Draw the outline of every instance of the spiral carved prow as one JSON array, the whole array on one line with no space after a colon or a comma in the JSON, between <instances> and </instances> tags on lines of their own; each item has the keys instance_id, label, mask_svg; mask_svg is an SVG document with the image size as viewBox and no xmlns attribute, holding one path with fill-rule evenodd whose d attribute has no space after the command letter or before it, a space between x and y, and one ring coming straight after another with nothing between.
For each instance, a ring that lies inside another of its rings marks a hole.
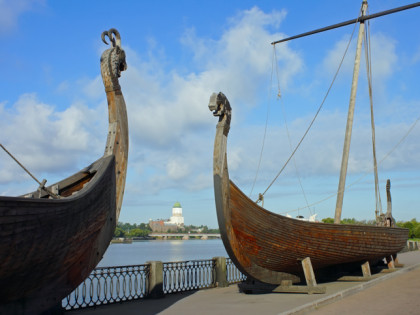
<instances>
[{"instance_id":1,"label":"spiral carved prow","mask_svg":"<svg viewBox=\"0 0 420 315\"><path fill-rule=\"evenodd\" d=\"M121 47L121 38L119 33L115 28L111 28L111 29L102 33L101 36L103 42L108 45L109 44L106 40L105 36L106 36L110 39L110 43L112 47L116 47L117 45L120 49ZM115 38L114 36L115 34Z\"/></svg>"},{"instance_id":2,"label":"spiral carved prow","mask_svg":"<svg viewBox=\"0 0 420 315\"><path fill-rule=\"evenodd\" d=\"M121 72L127 70L126 56L125 52L121 47L121 38L119 33L116 29L112 28L109 31L105 31L101 34L101 38L104 43L112 46L104 52L101 57L101 71L106 91L112 91L119 90L120 86L117 79L121 76ZM110 43L107 42L106 37L110 38L109 39Z\"/></svg>"}]
</instances>

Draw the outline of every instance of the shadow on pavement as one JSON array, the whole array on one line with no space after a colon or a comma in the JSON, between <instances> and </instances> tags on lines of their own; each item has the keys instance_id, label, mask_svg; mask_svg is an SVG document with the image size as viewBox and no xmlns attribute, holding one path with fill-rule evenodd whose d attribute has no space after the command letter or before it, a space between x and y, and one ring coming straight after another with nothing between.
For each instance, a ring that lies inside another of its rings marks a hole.
<instances>
[{"instance_id":1,"label":"shadow on pavement","mask_svg":"<svg viewBox=\"0 0 420 315\"><path fill-rule=\"evenodd\" d=\"M94 314L108 315L121 314L128 315L132 314L153 315L163 311L179 301L197 292L198 291L187 291L189 292L184 292L166 295L162 298L158 299L142 299L120 303L111 304L102 306L98 306L94 308L87 308L78 310L70 311L65 312L65 314L73 315L74 314L81 314L85 315Z\"/></svg>"}]
</instances>

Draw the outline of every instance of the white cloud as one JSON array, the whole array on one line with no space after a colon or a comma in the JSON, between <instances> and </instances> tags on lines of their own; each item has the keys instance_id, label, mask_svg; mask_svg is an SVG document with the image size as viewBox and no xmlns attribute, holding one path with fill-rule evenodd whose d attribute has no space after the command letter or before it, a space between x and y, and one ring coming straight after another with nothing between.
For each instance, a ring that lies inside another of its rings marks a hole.
<instances>
[{"instance_id":1,"label":"white cloud","mask_svg":"<svg viewBox=\"0 0 420 315\"><path fill-rule=\"evenodd\" d=\"M88 108L80 103L75 103L63 111L58 111L55 107L41 102L35 94L23 94L14 104L6 108L3 104L0 108L0 123L2 130L0 137L1 143L26 167L35 174L58 173L62 176L68 176L70 172L87 165L103 154L103 148L106 138L106 117L101 110ZM28 176L13 176L12 173L19 174L23 173L8 156L0 159L2 175L0 180L5 183L12 180L18 181Z\"/></svg>"},{"instance_id":2,"label":"white cloud","mask_svg":"<svg viewBox=\"0 0 420 315\"><path fill-rule=\"evenodd\" d=\"M15 0L11 1L7 0L0 0L0 33L6 33L15 28L18 22L19 17L27 11L29 11L41 5L45 5L45 0Z\"/></svg>"},{"instance_id":3,"label":"white cloud","mask_svg":"<svg viewBox=\"0 0 420 315\"><path fill-rule=\"evenodd\" d=\"M195 66L189 73L185 68L180 69L175 65L168 69L164 52L154 42L146 56L139 55L129 47L124 47L127 54L128 70L122 74L121 83L128 108L131 142L140 154L130 151L131 164L143 184L132 188L141 193L156 193L161 189L186 187L189 191L211 187L212 150L213 146L214 129L217 119L212 116L207 106L211 92L223 90L236 105L250 107L256 105L257 95L268 79L266 74L271 72L272 48L269 44L272 38L279 38L282 34L272 34L267 29L277 27L284 17L284 12L265 13L255 7L238 15L230 21L229 27L219 39L206 39L198 38L192 29L186 32L181 41L192 52ZM286 82L301 69L302 62L294 52L284 46L278 50L278 58L289 65L281 74L281 80ZM239 165L241 149L237 149L236 157ZM231 167L235 168L234 160ZM245 107L243 113L247 111Z\"/></svg>"},{"instance_id":4,"label":"white cloud","mask_svg":"<svg viewBox=\"0 0 420 315\"><path fill-rule=\"evenodd\" d=\"M396 70L398 59L396 52L396 41L381 33L377 33L371 36L370 42L371 46L370 48L372 56L371 64L373 78L372 78L374 90L379 94L383 92L385 82ZM348 44L349 37L348 35L336 43L333 48L327 54L322 64L322 69L327 71L328 76L332 78L337 70ZM354 58L357 38L353 38L352 42L347 53L340 71L340 77L352 78L354 64ZM366 79L365 60L365 46L363 46L361 53L361 64L359 78L362 82Z\"/></svg>"},{"instance_id":5,"label":"white cloud","mask_svg":"<svg viewBox=\"0 0 420 315\"><path fill-rule=\"evenodd\" d=\"M201 129L214 123L206 107L211 92L223 90L230 99L247 106L254 106L260 89L264 86L267 80L267 73L270 73L272 49L269 44L273 37L278 38L281 34L272 34L266 28L277 27L286 13L275 11L268 15L255 7L240 14L230 21L230 26L219 40L198 38L192 30L187 31L182 39L182 43L192 51L195 63L200 71L192 71L185 74L185 68L178 71L176 66L166 71L164 62L155 61L156 56L149 60L143 59L130 49L126 49L129 66L127 72L123 74L122 82L130 114L130 129L137 140L145 141L158 146L165 146L172 142L176 142L192 130ZM290 50L285 46L279 50L279 58L286 61L289 66L281 75L283 83L289 81L291 76L300 70L301 60ZM158 55L164 57L159 50Z\"/></svg>"},{"instance_id":6,"label":"white cloud","mask_svg":"<svg viewBox=\"0 0 420 315\"><path fill-rule=\"evenodd\" d=\"M177 180L182 179L189 175L190 172L189 167L185 162L186 159L176 158L172 158L167 162L166 167L167 172L169 179Z\"/></svg>"}]
</instances>

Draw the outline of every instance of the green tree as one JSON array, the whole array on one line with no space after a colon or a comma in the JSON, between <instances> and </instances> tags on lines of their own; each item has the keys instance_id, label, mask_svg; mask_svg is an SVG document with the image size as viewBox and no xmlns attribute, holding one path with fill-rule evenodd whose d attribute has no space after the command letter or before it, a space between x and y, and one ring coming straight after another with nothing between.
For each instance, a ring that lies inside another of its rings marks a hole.
<instances>
[{"instance_id":1,"label":"green tree","mask_svg":"<svg viewBox=\"0 0 420 315\"><path fill-rule=\"evenodd\" d=\"M139 229L145 230L152 231L149 224L147 223L140 223L138 226Z\"/></svg>"},{"instance_id":2,"label":"green tree","mask_svg":"<svg viewBox=\"0 0 420 315\"><path fill-rule=\"evenodd\" d=\"M149 231L137 228L130 230L129 236L132 237L144 237L149 235Z\"/></svg>"},{"instance_id":3,"label":"green tree","mask_svg":"<svg viewBox=\"0 0 420 315\"><path fill-rule=\"evenodd\" d=\"M327 218L322 219L322 222L325 223L330 223L330 224L334 223L334 219L329 217Z\"/></svg>"},{"instance_id":4,"label":"green tree","mask_svg":"<svg viewBox=\"0 0 420 315\"><path fill-rule=\"evenodd\" d=\"M125 237L125 231L122 229L118 227L117 226L114 232L114 237Z\"/></svg>"},{"instance_id":5,"label":"green tree","mask_svg":"<svg viewBox=\"0 0 420 315\"><path fill-rule=\"evenodd\" d=\"M341 224L357 224L357 221L353 218L349 219L351 218L345 218L341 220Z\"/></svg>"},{"instance_id":6,"label":"green tree","mask_svg":"<svg viewBox=\"0 0 420 315\"><path fill-rule=\"evenodd\" d=\"M413 232L414 226L412 221L406 221L408 222L404 222L402 225L403 228L407 228L409 231L409 238L412 238L413 236Z\"/></svg>"},{"instance_id":7,"label":"green tree","mask_svg":"<svg viewBox=\"0 0 420 315\"><path fill-rule=\"evenodd\" d=\"M416 238L420 238L420 224L416 224L418 225L415 227L414 226L413 233L414 237Z\"/></svg>"}]
</instances>

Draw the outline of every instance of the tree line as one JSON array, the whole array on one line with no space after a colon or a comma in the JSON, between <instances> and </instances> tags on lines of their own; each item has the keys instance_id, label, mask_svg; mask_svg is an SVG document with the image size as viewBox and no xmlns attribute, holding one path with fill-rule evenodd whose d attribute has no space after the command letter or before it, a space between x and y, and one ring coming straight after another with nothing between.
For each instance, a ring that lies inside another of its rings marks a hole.
<instances>
[{"instance_id":1,"label":"tree line","mask_svg":"<svg viewBox=\"0 0 420 315\"><path fill-rule=\"evenodd\" d=\"M418 222L414 217L412 220L408 221L397 221L396 225L399 227L403 228L407 228L409 231L409 238L420 238L420 222ZM359 221L353 218L347 218L341 220L342 225L343 224L347 224L366 225L376 225L376 221L374 220L363 220ZM325 218L321 220L324 223L334 223L334 219L332 218Z\"/></svg>"},{"instance_id":2,"label":"tree line","mask_svg":"<svg viewBox=\"0 0 420 315\"><path fill-rule=\"evenodd\" d=\"M140 237L147 237L152 231L148 223L132 224L128 223L118 222L114 233L114 237L119 237L117 238L123 237L127 238ZM212 229L205 225L196 226L192 225L189 225L179 229L175 232L170 233L187 233L191 234L198 233L205 233L216 234L220 233L218 229Z\"/></svg>"},{"instance_id":3,"label":"tree line","mask_svg":"<svg viewBox=\"0 0 420 315\"><path fill-rule=\"evenodd\" d=\"M123 237L127 238L140 237L147 237L152 231L148 223L132 224L128 223L118 222L117 226L114 233L114 237ZM416 238L420 239L420 223L414 218L409 221L399 221L396 223L398 227L407 228L409 231L409 238ZM197 226L189 225L179 229L175 232L170 233L187 233L191 234L198 233L205 233L216 234L220 233L219 229L211 229L204 225ZM345 218L341 220L342 225L343 224L370 225L376 225L376 220L357 220L353 218ZM321 220L324 223L334 223L334 218L325 218Z\"/></svg>"}]
</instances>

